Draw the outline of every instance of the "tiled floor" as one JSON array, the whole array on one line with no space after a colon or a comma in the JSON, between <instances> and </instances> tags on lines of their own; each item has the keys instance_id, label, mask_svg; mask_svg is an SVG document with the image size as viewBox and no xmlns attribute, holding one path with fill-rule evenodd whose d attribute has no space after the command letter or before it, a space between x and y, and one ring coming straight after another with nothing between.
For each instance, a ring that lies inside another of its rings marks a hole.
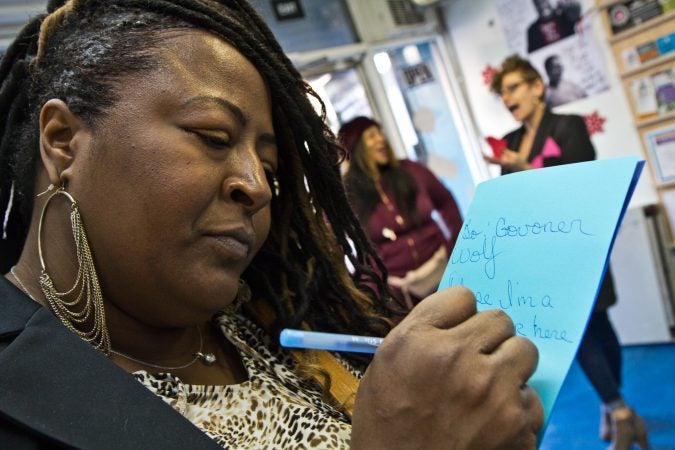
<instances>
[{"instance_id":1,"label":"tiled floor","mask_svg":"<svg viewBox=\"0 0 675 450\"><path fill-rule=\"evenodd\" d=\"M646 420L652 450L675 450L675 344L661 345L627 346L623 349L624 375L623 394L626 400ZM600 413L600 400L575 361L563 385L541 445L542 450L557 450L580 449L587 450L604 449L609 445L598 438L598 428Z\"/></svg>"}]
</instances>

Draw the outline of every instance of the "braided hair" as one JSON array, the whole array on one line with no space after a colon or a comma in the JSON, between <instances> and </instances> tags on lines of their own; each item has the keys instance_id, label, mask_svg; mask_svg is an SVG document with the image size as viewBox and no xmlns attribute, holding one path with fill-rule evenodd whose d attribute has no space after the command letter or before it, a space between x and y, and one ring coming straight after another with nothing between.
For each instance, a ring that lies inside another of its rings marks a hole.
<instances>
[{"instance_id":1,"label":"braided hair","mask_svg":"<svg viewBox=\"0 0 675 450\"><path fill-rule=\"evenodd\" d=\"M36 17L21 31L0 64L0 217L4 218L3 252L16 261L26 235L33 206L34 186L39 155L39 110L51 98L61 98L86 125L93 126L116 101L116 82L131 74L152 70L157 64L155 52L165 30L192 28L205 29L230 43L255 66L267 84L271 93L273 123L278 142L280 160L278 173L280 190L272 202L273 223L268 239L242 277L253 287L253 295L265 300L275 313L277 327L305 324L325 331L381 335L390 329L386 306L391 297L383 280L386 270L369 243L346 199L337 167L343 151L325 122L325 107L318 116L309 100L310 96L320 100L290 62L266 25L252 7L243 0L51 0L46 13ZM345 263L345 254L354 269L350 275Z\"/></svg>"}]
</instances>

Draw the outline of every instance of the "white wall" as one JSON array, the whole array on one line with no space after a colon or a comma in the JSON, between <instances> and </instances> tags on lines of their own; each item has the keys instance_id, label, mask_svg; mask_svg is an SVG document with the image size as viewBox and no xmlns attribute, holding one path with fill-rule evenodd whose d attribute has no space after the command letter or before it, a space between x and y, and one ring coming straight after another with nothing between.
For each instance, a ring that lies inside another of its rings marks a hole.
<instances>
[{"instance_id":1,"label":"white wall","mask_svg":"<svg viewBox=\"0 0 675 450\"><path fill-rule=\"evenodd\" d=\"M483 82L482 71L489 65L498 67L502 60L511 53L505 42L498 15L492 0L454 0L444 5L444 15L456 56L465 90L479 132L484 135L501 136L519 125L496 97ZM637 155L644 158L638 134L633 124L630 111L602 25L600 16L596 14L591 18L596 42L599 47L611 88L603 93L556 108L555 112L585 115L596 111L607 119L604 125L604 133L593 134L592 138L599 159L632 155ZM650 173L647 169L641 178L632 200L631 207L655 203L659 200ZM586 0L586 5L593 2Z\"/></svg>"}]
</instances>

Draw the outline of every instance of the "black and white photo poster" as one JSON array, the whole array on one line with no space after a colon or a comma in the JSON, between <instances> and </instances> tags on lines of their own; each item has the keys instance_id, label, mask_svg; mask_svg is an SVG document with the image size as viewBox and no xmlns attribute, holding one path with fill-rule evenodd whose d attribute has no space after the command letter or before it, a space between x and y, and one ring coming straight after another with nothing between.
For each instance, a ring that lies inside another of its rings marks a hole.
<instances>
[{"instance_id":1,"label":"black and white photo poster","mask_svg":"<svg viewBox=\"0 0 675 450\"><path fill-rule=\"evenodd\" d=\"M595 95L609 89L609 85L599 50L594 39L589 21L585 20L584 12L592 6L586 4L591 0L494 0L496 8L507 45L511 52L527 57L542 75L547 85L547 101L551 107L558 106Z\"/></svg>"}]
</instances>

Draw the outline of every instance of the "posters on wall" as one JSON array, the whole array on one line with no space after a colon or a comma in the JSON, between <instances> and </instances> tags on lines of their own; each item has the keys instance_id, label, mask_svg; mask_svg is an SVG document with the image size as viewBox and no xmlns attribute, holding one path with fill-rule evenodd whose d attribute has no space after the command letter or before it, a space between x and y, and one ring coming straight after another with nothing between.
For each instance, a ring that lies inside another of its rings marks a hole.
<instances>
[{"instance_id":1,"label":"posters on wall","mask_svg":"<svg viewBox=\"0 0 675 450\"><path fill-rule=\"evenodd\" d=\"M595 95L609 89L609 83L603 66L600 52L595 43L589 20L584 20L583 12L588 9L586 3L592 0L494 0L507 46L511 52L528 58L542 75L547 85L547 101L551 107L558 106Z\"/></svg>"}]
</instances>

